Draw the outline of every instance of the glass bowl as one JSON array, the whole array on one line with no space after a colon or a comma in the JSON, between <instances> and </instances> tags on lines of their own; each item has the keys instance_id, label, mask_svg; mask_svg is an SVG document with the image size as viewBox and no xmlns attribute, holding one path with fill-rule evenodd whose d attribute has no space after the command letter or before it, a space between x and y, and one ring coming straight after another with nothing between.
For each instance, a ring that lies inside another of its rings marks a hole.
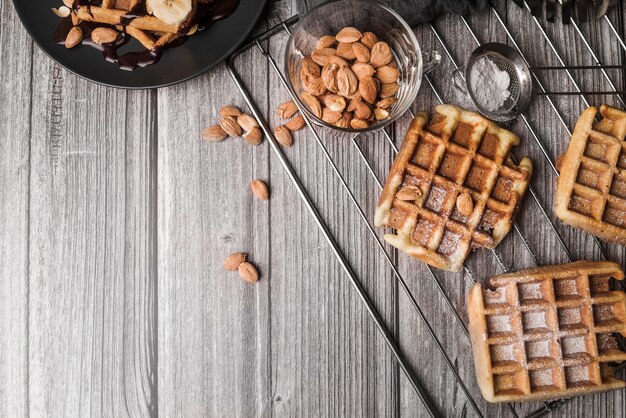
<instances>
[{"instance_id":1,"label":"glass bowl","mask_svg":"<svg viewBox=\"0 0 626 418\"><path fill-rule=\"evenodd\" d=\"M296 98L299 106L315 124L343 132L356 133L370 132L381 128L395 121L407 111L417 96L423 75L440 63L441 55L435 51L428 51L422 54L419 44L411 28L396 12L389 8L369 0L332 0L317 6L304 15L294 27L286 47L284 64L290 90ZM299 98L303 91L300 76L300 68L302 59L314 51L317 39L325 35L336 35L343 27L354 27L363 32L370 31L377 35L379 40L387 42L391 48L400 73L399 88L396 96L398 100L389 111L389 118L374 123L365 129L341 128L326 122L315 116Z\"/></svg>"}]
</instances>

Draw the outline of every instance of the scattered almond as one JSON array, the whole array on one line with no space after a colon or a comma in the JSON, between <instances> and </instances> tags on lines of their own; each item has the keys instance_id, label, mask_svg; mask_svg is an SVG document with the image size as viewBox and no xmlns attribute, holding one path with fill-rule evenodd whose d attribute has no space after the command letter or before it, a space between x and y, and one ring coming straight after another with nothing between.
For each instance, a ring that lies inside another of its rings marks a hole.
<instances>
[{"instance_id":1,"label":"scattered almond","mask_svg":"<svg viewBox=\"0 0 626 418\"><path fill-rule=\"evenodd\" d=\"M360 40L360 42L361 42L371 50L375 44L379 42L378 38L374 33L370 32L365 32L364 31L363 36Z\"/></svg>"},{"instance_id":2,"label":"scattered almond","mask_svg":"<svg viewBox=\"0 0 626 418\"><path fill-rule=\"evenodd\" d=\"M229 135L225 131L220 125L214 125L207 128L202 131L202 138L206 140L216 142L224 139Z\"/></svg>"},{"instance_id":3,"label":"scattered almond","mask_svg":"<svg viewBox=\"0 0 626 418\"><path fill-rule=\"evenodd\" d=\"M226 116L221 118L220 123L221 128L231 137L237 137L241 136L243 132L241 127L238 123L236 118L232 116Z\"/></svg>"},{"instance_id":4,"label":"scattered almond","mask_svg":"<svg viewBox=\"0 0 626 418\"><path fill-rule=\"evenodd\" d=\"M470 216L473 211L474 207L473 199L468 191L462 191L457 198L456 204L459 212L464 216Z\"/></svg>"},{"instance_id":5,"label":"scattered almond","mask_svg":"<svg viewBox=\"0 0 626 418\"><path fill-rule=\"evenodd\" d=\"M375 72L376 72L374 68L374 67L369 64L365 63L354 63L351 68L359 80L367 76L374 76Z\"/></svg>"},{"instance_id":6,"label":"scattered almond","mask_svg":"<svg viewBox=\"0 0 626 418\"><path fill-rule=\"evenodd\" d=\"M237 107L233 106L224 106L219 110L219 114L222 116L230 116L237 117L242 113Z\"/></svg>"},{"instance_id":7,"label":"scattered almond","mask_svg":"<svg viewBox=\"0 0 626 418\"><path fill-rule=\"evenodd\" d=\"M369 48L362 43L360 42L356 42L352 44L352 47L357 61L363 63L368 63L370 59L370 52Z\"/></svg>"},{"instance_id":8,"label":"scattered almond","mask_svg":"<svg viewBox=\"0 0 626 418\"><path fill-rule=\"evenodd\" d=\"M91 32L91 40L97 44L107 44L116 41L120 33L113 29L105 27L98 27Z\"/></svg>"},{"instance_id":9,"label":"scattered almond","mask_svg":"<svg viewBox=\"0 0 626 418\"><path fill-rule=\"evenodd\" d=\"M239 265L238 270L241 278L248 282L253 284L257 282L259 278L258 270L250 262L244 262Z\"/></svg>"},{"instance_id":10,"label":"scattered almond","mask_svg":"<svg viewBox=\"0 0 626 418\"><path fill-rule=\"evenodd\" d=\"M336 53L336 55L347 60L353 61L356 57L352 48L352 44L350 43L338 43Z\"/></svg>"},{"instance_id":11,"label":"scattered almond","mask_svg":"<svg viewBox=\"0 0 626 418\"><path fill-rule=\"evenodd\" d=\"M243 134L243 138L249 143L252 145L259 145L262 141L263 135L259 127L253 127L253 128Z\"/></svg>"},{"instance_id":12,"label":"scattered almond","mask_svg":"<svg viewBox=\"0 0 626 418\"><path fill-rule=\"evenodd\" d=\"M396 193L395 198L396 198L402 201L414 201L418 199L422 196L422 191L416 186L405 186Z\"/></svg>"},{"instance_id":13,"label":"scattered almond","mask_svg":"<svg viewBox=\"0 0 626 418\"><path fill-rule=\"evenodd\" d=\"M354 74L349 67L343 67L338 70L337 76L337 80L338 92L343 95L346 96L353 94L357 89L359 84L358 80Z\"/></svg>"},{"instance_id":14,"label":"scattered almond","mask_svg":"<svg viewBox=\"0 0 626 418\"><path fill-rule=\"evenodd\" d=\"M65 47L69 49L74 47L82 42L83 38L83 33L80 27L75 26L70 29L70 30L65 40Z\"/></svg>"},{"instance_id":15,"label":"scattered almond","mask_svg":"<svg viewBox=\"0 0 626 418\"><path fill-rule=\"evenodd\" d=\"M367 121L363 119L355 118L353 118L350 122L350 126L354 129L364 129L368 127L369 125Z\"/></svg>"},{"instance_id":16,"label":"scattered almond","mask_svg":"<svg viewBox=\"0 0 626 418\"><path fill-rule=\"evenodd\" d=\"M345 98L339 95L335 94L330 94L325 96L323 102L326 107L333 111L338 112L342 112L346 107L346 102Z\"/></svg>"},{"instance_id":17,"label":"scattered almond","mask_svg":"<svg viewBox=\"0 0 626 418\"><path fill-rule=\"evenodd\" d=\"M293 143L293 139L291 133L289 129L283 125L281 125L275 128L274 135L277 141L282 145L287 146L291 146Z\"/></svg>"},{"instance_id":18,"label":"scattered almond","mask_svg":"<svg viewBox=\"0 0 626 418\"><path fill-rule=\"evenodd\" d=\"M243 113L237 117L237 121L240 126L246 131L250 131L254 128L259 126L256 120L253 116Z\"/></svg>"},{"instance_id":19,"label":"scattered almond","mask_svg":"<svg viewBox=\"0 0 626 418\"><path fill-rule=\"evenodd\" d=\"M269 199L269 192L267 184L261 180L257 179L256 179L251 182L250 186L252 191L255 195L255 196L261 200L265 201Z\"/></svg>"},{"instance_id":20,"label":"scattered almond","mask_svg":"<svg viewBox=\"0 0 626 418\"><path fill-rule=\"evenodd\" d=\"M359 92L364 100L368 102L373 104L378 94L379 81L369 76L366 76L360 80L359 87Z\"/></svg>"},{"instance_id":21,"label":"scattered almond","mask_svg":"<svg viewBox=\"0 0 626 418\"><path fill-rule=\"evenodd\" d=\"M395 83L398 79L400 75L399 71L397 69L390 66L383 66L376 69L376 77L380 82L384 84Z\"/></svg>"},{"instance_id":22,"label":"scattered almond","mask_svg":"<svg viewBox=\"0 0 626 418\"><path fill-rule=\"evenodd\" d=\"M336 50L332 48L322 48L314 51L311 55L311 59L317 64L323 67L325 65L329 62L331 56L335 56Z\"/></svg>"},{"instance_id":23,"label":"scattered almond","mask_svg":"<svg viewBox=\"0 0 626 418\"><path fill-rule=\"evenodd\" d=\"M290 118L298 112L298 108L294 102L290 100L279 105L277 111L278 116L283 119L288 119Z\"/></svg>"},{"instance_id":24,"label":"scattered almond","mask_svg":"<svg viewBox=\"0 0 626 418\"><path fill-rule=\"evenodd\" d=\"M293 132L298 131L304 128L305 124L305 120L304 119L301 115L297 115L296 117L288 121L284 126L288 129Z\"/></svg>"},{"instance_id":25,"label":"scattered almond","mask_svg":"<svg viewBox=\"0 0 626 418\"><path fill-rule=\"evenodd\" d=\"M314 49L330 48L331 47L335 44L336 40L335 36L329 35L325 35L318 39L316 43L316 48Z\"/></svg>"},{"instance_id":26,"label":"scattered almond","mask_svg":"<svg viewBox=\"0 0 626 418\"><path fill-rule=\"evenodd\" d=\"M393 57L391 50L389 46L386 42L378 42L371 48L370 63L372 65L375 67L380 67L388 64L392 61Z\"/></svg>"},{"instance_id":27,"label":"scattered almond","mask_svg":"<svg viewBox=\"0 0 626 418\"><path fill-rule=\"evenodd\" d=\"M224 260L224 268L229 271L236 271L242 263L246 261L247 255L246 253L237 252L230 255Z\"/></svg>"},{"instance_id":28,"label":"scattered almond","mask_svg":"<svg viewBox=\"0 0 626 418\"><path fill-rule=\"evenodd\" d=\"M309 109L317 118L321 118L322 114L322 110L321 105L318 99L314 96L308 93L302 93L300 97L305 104Z\"/></svg>"},{"instance_id":29,"label":"scattered almond","mask_svg":"<svg viewBox=\"0 0 626 418\"><path fill-rule=\"evenodd\" d=\"M343 43L350 43L358 41L362 38L363 34L357 29L353 27L345 27L339 31L336 36L337 41Z\"/></svg>"}]
</instances>

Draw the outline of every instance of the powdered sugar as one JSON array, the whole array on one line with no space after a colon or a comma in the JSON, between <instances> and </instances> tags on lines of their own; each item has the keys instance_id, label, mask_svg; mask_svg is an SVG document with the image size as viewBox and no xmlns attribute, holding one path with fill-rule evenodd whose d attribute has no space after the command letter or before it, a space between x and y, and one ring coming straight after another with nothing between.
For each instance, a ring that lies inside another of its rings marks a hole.
<instances>
[{"instance_id":1,"label":"powdered sugar","mask_svg":"<svg viewBox=\"0 0 626 418\"><path fill-rule=\"evenodd\" d=\"M500 70L492 60L486 57L482 57L471 67L470 82L470 87L475 99L482 108L493 113L503 106L505 102L510 95L509 87L511 82L510 75L505 71Z\"/></svg>"}]
</instances>

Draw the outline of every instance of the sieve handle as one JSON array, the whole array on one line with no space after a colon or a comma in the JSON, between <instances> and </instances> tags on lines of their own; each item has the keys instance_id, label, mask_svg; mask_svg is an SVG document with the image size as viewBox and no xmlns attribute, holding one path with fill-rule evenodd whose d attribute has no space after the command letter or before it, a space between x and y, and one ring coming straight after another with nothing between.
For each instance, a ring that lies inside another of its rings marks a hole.
<instances>
[{"instance_id":1,"label":"sieve handle","mask_svg":"<svg viewBox=\"0 0 626 418\"><path fill-rule=\"evenodd\" d=\"M425 76L432 71L436 67L441 63L442 59L442 55L438 51L434 50L427 50L422 52L422 60L423 62L422 67L422 71Z\"/></svg>"},{"instance_id":2,"label":"sieve handle","mask_svg":"<svg viewBox=\"0 0 626 418\"><path fill-rule=\"evenodd\" d=\"M464 75L464 67L460 67L453 71L452 76L452 81L455 87L462 91L463 93L468 94L467 86L466 81Z\"/></svg>"}]
</instances>

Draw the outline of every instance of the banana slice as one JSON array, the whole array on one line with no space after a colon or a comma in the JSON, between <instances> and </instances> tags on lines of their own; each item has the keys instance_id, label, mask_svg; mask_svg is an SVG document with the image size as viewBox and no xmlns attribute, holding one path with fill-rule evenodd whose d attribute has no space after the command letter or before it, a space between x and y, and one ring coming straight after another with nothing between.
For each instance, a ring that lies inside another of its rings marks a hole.
<instances>
[{"instance_id":1,"label":"banana slice","mask_svg":"<svg viewBox=\"0 0 626 418\"><path fill-rule=\"evenodd\" d=\"M146 8L148 12L165 23L172 25L178 25L186 20L187 20L193 9L193 0L146 0Z\"/></svg>"}]
</instances>

